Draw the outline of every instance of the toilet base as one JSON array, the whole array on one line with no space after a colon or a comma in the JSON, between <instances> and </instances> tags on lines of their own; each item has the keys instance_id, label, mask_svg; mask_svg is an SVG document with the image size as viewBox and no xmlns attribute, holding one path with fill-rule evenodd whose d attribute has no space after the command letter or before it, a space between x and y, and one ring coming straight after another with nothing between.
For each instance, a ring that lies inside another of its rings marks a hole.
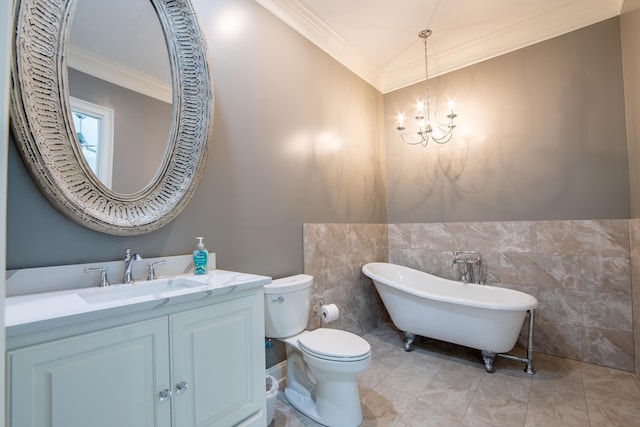
<instances>
[{"instance_id":1,"label":"toilet base","mask_svg":"<svg viewBox=\"0 0 640 427\"><path fill-rule=\"evenodd\" d=\"M307 394L301 393L294 388L286 387L284 393L287 400L292 406L313 420L323 425L330 427L358 427L363 421L357 389L357 385L353 384L356 388L355 395L348 393L342 397L352 397L352 399L346 399L351 405L344 406L345 399L341 399L339 394L332 396L337 399L322 400L323 408L322 412L328 415L322 418L319 414L316 401ZM347 407L352 409L345 410Z\"/></svg>"},{"instance_id":2,"label":"toilet base","mask_svg":"<svg viewBox=\"0 0 640 427\"><path fill-rule=\"evenodd\" d=\"M317 413L316 408L315 401L309 397L298 392L293 389L289 388L285 388L284 394L288 402L295 408L310 418L317 422L322 424L321 420Z\"/></svg>"}]
</instances>

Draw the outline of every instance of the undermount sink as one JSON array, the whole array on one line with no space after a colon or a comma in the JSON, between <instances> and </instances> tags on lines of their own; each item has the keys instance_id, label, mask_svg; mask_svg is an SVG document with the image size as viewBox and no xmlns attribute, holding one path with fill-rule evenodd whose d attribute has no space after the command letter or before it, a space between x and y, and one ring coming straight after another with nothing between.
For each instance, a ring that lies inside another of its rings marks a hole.
<instances>
[{"instance_id":1,"label":"undermount sink","mask_svg":"<svg viewBox=\"0 0 640 427\"><path fill-rule=\"evenodd\" d=\"M207 286L201 281L192 280L185 278L168 278L149 281L140 281L133 284L127 284L113 285L109 287L93 289L81 292L78 295L89 304L97 304L153 295L157 295L162 298L162 294L167 294L198 287Z\"/></svg>"}]
</instances>

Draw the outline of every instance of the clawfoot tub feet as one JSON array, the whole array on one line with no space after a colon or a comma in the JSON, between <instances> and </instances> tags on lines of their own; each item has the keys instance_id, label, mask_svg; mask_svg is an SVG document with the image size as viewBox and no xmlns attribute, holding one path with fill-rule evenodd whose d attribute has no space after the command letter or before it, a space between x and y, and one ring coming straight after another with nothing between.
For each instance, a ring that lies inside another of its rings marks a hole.
<instances>
[{"instance_id":1,"label":"clawfoot tub feet","mask_svg":"<svg viewBox=\"0 0 640 427\"><path fill-rule=\"evenodd\" d=\"M524 370L527 374L532 375L535 373L531 359L529 359L531 358L527 359L526 366L525 370Z\"/></svg>"},{"instance_id":2,"label":"clawfoot tub feet","mask_svg":"<svg viewBox=\"0 0 640 427\"><path fill-rule=\"evenodd\" d=\"M404 331L405 338L405 342L404 347L407 352L411 351L411 347L416 337L416 335L412 333Z\"/></svg>"},{"instance_id":3,"label":"clawfoot tub feet","mask_svg":"<svg viewBox=\"0 0 640 427\"><path fill-rule=\"evenodd\" d=\"M481 352L485 367L485 371L489 373L493 373L494 371L493 363L497 355L496 353L489 351L482 350Z\"/></svg>"}]
</instances>

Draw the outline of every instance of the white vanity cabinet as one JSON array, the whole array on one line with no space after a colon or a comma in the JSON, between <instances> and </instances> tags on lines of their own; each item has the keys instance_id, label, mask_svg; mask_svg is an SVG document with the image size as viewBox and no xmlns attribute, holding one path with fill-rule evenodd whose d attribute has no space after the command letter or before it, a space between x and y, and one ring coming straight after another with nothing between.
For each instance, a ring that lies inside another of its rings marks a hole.
<instances>
[{"instance_id":1,"label":"white vanity cabinet","mask_svg":"<svg viewBox=\"0 0 640 427\"><path fill-rule=\"evenodd\" d=\"M90 322L80 334L74 327L67 327L61 338L22 346L11 345L11 336L8 342L7 365L7 425L11 427L36 426L66 427L165 426L184 427L207 426L265 426L265 388L263 302L262 287L220 298L210 297L194 302L166 306L136 314Z\"/></svg>"}]
</instances>

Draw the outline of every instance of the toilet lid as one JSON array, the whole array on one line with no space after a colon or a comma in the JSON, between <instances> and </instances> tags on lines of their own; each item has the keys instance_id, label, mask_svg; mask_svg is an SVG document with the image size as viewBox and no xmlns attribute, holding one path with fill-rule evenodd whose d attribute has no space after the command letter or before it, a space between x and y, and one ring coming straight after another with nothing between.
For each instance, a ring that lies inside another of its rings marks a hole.
<instances>
[{"instance_id":1,"label":"toilet lid","mask_svg":"<svg viewBox=\"0 0 640 427\"><path fill-rule=\"evenodd\" d=\"M370 346L368 342L355 334L340 330L325 328L320 328L302 335L297 341L301 350L311 355L322 359L346 361L357 361L367 358L370 354Z\"/></svg>"}]
</instances>

